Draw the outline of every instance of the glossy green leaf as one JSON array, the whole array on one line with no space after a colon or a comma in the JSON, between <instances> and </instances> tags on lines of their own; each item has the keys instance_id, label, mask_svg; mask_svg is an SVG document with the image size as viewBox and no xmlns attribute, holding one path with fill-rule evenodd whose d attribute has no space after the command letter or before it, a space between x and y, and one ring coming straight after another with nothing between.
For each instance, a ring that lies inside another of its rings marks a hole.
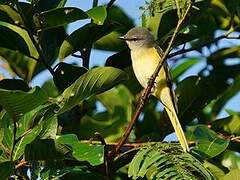
<instances>
[{"instance_id":1,"label":"glossy green leaf","mask_svg":"<svg viewBox=\"0 0 240 180\"><path fill-rule=\"evenodd\" d=\"M225 167L231 170L234 169L240 169L240 157L238 153L235 152L237 151L232 151L228 150L222 155L221 160L221 164Z\"/></svg>"},{"instance_id":2,"label":"glossy green leaf","mask_svg":"<svg viewBox=\"0 0 240 180\"><path fill-rule=\"evenodd\" d=\"M86 12L90 18L91 17L93 20L93 22L99 25L103 25L104 22L107 16L107 11L105 6L99 6L95 7L91 9Z\"/></svg>"},{"instance_id":3,"label":"glossy green leaf","mask_svg":"<svg viewBox=\"0 0 240 180\"><path fill-rule=\"evenodd\" d=\"M199 61L198 59L194 58L190 59L188 59L179 65L174 68L171 72L172 73L172 77L173 81L176 81L179 76L180 76L190 68L194 65L198 63Z\"/></svg>"},{"instance_id":4,"label":"glossy green leaf","mask_svg":"<svg viewBox=\"0 0 240 180\"><path fill-rule=\"evenodd\" d=\"M5 26L0 26L0 34L1 32L0 41L0 47L9 48L7 49L15 50L19 51L24 54L27 55L29 54L29 49L27 44L21 35L16 32Z\"/></svg>"},{"instance_id":5,"label":"glossy green leaf","mask_svg":"<svg viewBox=\"0 0 240 180\"><path fill-rule=\"evenodd\" d=\"M59 114L71 109L73 107L79 103L83 100L93 95L98 94L107 90L113 87L120 82L127 79L127 76L122 70L110 67L99 67L90 70L86 73L81 76L69 87L63 92L60 106L61 107L58 113Z\"/></svg>"},{"instance_id":6,"label":"glossy green leaf","mask_svg":"<svg viewBox=\"0 0 240 180\"><path fill-rule=\"evenodd\" d=\"M197 126L192 126L187 129L188 140L190 141L194 141L196 142L196 146L193 148L202 155L204 155L207 157L211 157L211 158L216 156L223 152L228 146L230 141L228 139L224 139L217 134L206 126L202 125L195 125Z\"/></svg>"},{"instance_id":7,"label":"glossy green leaf","mask_svg":"<svg viewBox=\"0 0 240 180\"><path fill-rule=\"evenodd\" d=\"M88 16L85 12L80 9L73 7L67 7L63 8L51 9L52 10L42 12L38 17L40 22L41 26L42 29L46 29L53 28L65 25L75 21L84 19L88 18Z\"/></svg>"},{"instance_id":8,"label":"glossy green leaf","mask_svg":"<svg viewBox=\"0 0 240 180\"><path fill-rule=\"evenodd\" d=\"M60 143L68 145L72 147L72 153L75 158L80 161L86 161L90 163L90 164L94 166L102 164L104 161L104 146L102 145L92 144L88 144L80 142L79 142L77 137L75 136L77 135L69 134L67 135L63 135L59 137L58 136L57 142Z\"/></svg>"},{"instance_id":9,"label":"glossy green leaf","mask_svg":"<svg viewBox=\"0 0 240 180\"><path fill-rule=\"evenodd\" d=\"M3 26L8 28L17 33L23 38L27 45L31 56L37 58L39 57L37 56L39 56L37 51L32 42L27 32L28 31L26 31L23 29L17 26L13 25L12 24L1 21L0 22L0 26Z\"/></svg>"},{"instance_id":10,"label":"glossy green leaf","mask_svg":"<svg viewBox=\"0 0 240 180\"><path fill-rule=\"evenodd\" d=\"M73 83L82 75L87 72L87 70L86 68L61 62L61 63L58 64L57 68L54 73L53 78L53 80L56 86L59 90L61 92L63 91Z\"/></svg>"},{"instance_id":11,"label":"glossy green leaf","mask_svg":"<svg viewBox=\"0 0 240 180\"><path fill-rule=\"evenodd\" d=\"M28 81L31 79L36 63L36 60L32 58L21 53L21 52L5 48L0 47L0 55L4 60L8 62L8 63L15 73L22 78Z\"/></svg>"},{"instance_id":12,"label":"glossy green leaf","mask_svg":"<svg viewBox=\"0 0 240 180\"><path fill-rule=\"evenodd\" d=\"M47 101L47 96L45 92L40 88L39 87L35 87L28 92L24 92L19 90L10 90L0 89L0 105L2 105L5 110L12 116L14 117L25 114L27 112L32 110Z\"/></svg>"},{"instance_id":13,"label":"glossy green leaf","mask_svg":"<svg viewBox=\"0 0 240 180\"><path fill-rule=\"evenodd\" d=\"M85 48L91 47L93 43L102 37L110 33L113 29L114 28L109 25L98 25L90 23L89 23L78 29L72 33L65 39L60 48L59 53L59 58L62 60L66 57L77 51L82 50Z\"/></svg>"},{"instance_id":14,"label":"glossy green leaf","mask_svg":"<svg viewBox=\"0 0 240 180\"><path fill-rule=\"evenodd\" d=\"M2 179L8 179L14 172L15 167L14 166L14 162L10 161L5 161L7 162L1 162L0 165L0 175Z\"/></svg>"}]
</instances>

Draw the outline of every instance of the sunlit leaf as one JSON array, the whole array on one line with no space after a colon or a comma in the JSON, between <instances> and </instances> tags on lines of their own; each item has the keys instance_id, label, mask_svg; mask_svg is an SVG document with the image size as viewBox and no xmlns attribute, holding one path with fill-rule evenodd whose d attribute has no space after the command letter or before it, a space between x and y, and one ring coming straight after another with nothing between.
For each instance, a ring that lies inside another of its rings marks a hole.
<instances>
[{"instance_id":1,"label":"sunlit leaf","mask_svg":"<svg viewBox=\"0 0 240 180\"><path fill-rule=\"evenodd\" d=\"M211 157L211 158L216 156L223 152L228 146L230 141L228 139L224 139L217 134L206 126L202 125L195 125L197 126L192 126L187 129L188 140L190 141L194 141L196 142L196 146L193 148L202 155L207 157Z\"/></svg>"},{"instance_id":2,"label":"sunlit leaf","mask_svg":"<svg viewBox=\"0 0 240 180\"><path fill-rule=\"evenodd\" d=\"M17 116L22 115L31 110L46 102L47 100L47 96L45 92L40 88L39 87L35 87L28 92L24 92L19 90L10 90L0 89L0 105L2 105L5 110L12 116L16 117Z\"/></svg>"},{"instance_id":3,"label":"sunlit leaf","mask_svg":"<svg viewBox=\"0 0 240 180\"><path fill-rule=\"evenodd\" d=\"M222 180L236 180L240 178L240 169L234 169L232 170L221 179Z\"/></svg>"},{"instance_id":4,"label":"sunlit leaf","mask_svg":"<svg viewBox=\"0 0 240 180\"><path fill-rule=\"evenodd\" d=\"M104 22L107 16L107 11L105 6L99 6L95 7L91 9L86 12L90 18L91 17L93 20L93 22L99 25L103 25Z\"/></svg>"},{"instance_id":5,"label":"sunlit leaf","mask_svg":"<svg viewBox=\"0 0 240 180\"><path fill-rule=\"evenodd\" d=\"M90 96L103 92L111 88L123 80L127 80L127 76L124 72L119 69L114 68L110 67L99 67L90 70L86 73L81 76L69 87L63 92L60 107L59 114L71 109L73 107L82 101Z\"/></svg>"}]
</instances>

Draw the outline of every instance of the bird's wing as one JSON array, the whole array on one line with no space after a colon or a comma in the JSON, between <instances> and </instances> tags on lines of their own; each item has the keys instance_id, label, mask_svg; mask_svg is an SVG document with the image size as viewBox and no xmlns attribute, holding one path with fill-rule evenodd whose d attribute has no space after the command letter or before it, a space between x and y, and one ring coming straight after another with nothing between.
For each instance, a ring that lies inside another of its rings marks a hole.
<instances>
[{"instance_id":1,"label":"bird's wing","mask_svg":"<svg viewBox=\"0 0 240 180\"><path fill-rule=\"evenodd\" d=\"M166 61L163 65L164 70L166 74L166 78L167 86L168 86L170 90L170 94L171 96L172 102L174 106L176 113L178 113L177 101L175 94L175 90L174 92L173 87L171 75L167 62ZM163 52L161 48L157 45L156 44L155 48L157 51L160 57L164 56L163 55Z\"/></svg>"}]
</instances>

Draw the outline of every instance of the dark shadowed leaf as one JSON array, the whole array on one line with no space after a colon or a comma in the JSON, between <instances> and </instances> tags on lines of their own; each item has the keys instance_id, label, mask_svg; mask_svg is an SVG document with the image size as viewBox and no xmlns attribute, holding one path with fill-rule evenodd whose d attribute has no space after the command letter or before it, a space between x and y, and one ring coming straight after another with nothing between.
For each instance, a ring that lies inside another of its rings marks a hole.
<instances>
[{"instance_id":1,"label":"dark shadowed leaf","mask_svg":"<svg viewBox=\"0 0 240 180\"><path fill-rule=\"evenodd\" d=\"M26 92L30 90L30 89L27 83L22 80L18 79L4 79L0 81L0 89L13 90L21 90Z\"/></svg>"},{"instance_id":2,"label":"dark shadowed leaf","mask_svg":"<svg viewBox=\"0 0 240 180\"><path fill-rule=\"evenodd\" d=\"M92 46L93 43L105 35L106 35L112 31L113 29L114 28L109 25L98 25L90 23L89 23L78 29L72 33L65 39L60 48L59 54L59 58L62 60L66 57L79 50L81 50L90 46Z\"/></svg>"},{"instance_id":3,"label":"dark shadowed leaf","mask_svg":"<svg viewBox=\"0 0 240 180\"><path fill-rule=\"evenodd\" d=\"M194 147L194 151L195 150L202 155L207 157L211 157L211 158L216 156L223 152L228 146L230 141L228 139L224 139L217 134L206 126L204 125L195 125L197 126L192 126L187 129L188 140L190 141L194 141L196 142L196 146Z\"/></svg>"},{"instance_id":4,"label":"dark shadowed leaf","mask_svg":"<svg viewBox=\"0 0 240 180\"><path fill-rule=\"evenodd\" d=\"M103 25L104 22L107 16L107 11L105 6L99 6L95 7L91 9L86 12L88 15L88 16L92 18L94 23L99 25Z\"/></svg>"},{"instance_id":5,"label":"dark shadowed leaf","mask_svg":"<svg viewBox=\"0 0 240 180\"><path fill-rule=\"evenodd\" d=\"M57 68L54 73L53 78L53 80L56 86L59 90L61 92L62 92L78 79L80 76L87 72L87 70L86 68L61 62L62 63L59 63Z\"/></svg>"},{"instance_id":6,"label":"dark shadowed leaf","mask_svg":"<svg viewBox=\"0 0 240 180\"><path fill-rule=\"evenodd\" d=\"M42 29L47 29L62 26L78 20L80 20L88 18L88 16L85 12L80 9L73 7L64 7L66 8L62 8L52 9L48 11L43 12L38 16L41 26Z\"/></svg>"},{"instance_id":7,"label":"dark shadowed leaf","mask_svg":"<svg viewBox=\"0 0 240 180\"><path fill-rule=\"evenodd\" d=\"M28 92L26 92L18 90L10 90L0 89L0 105L4 106L3 107L10 115L15 117L21 115L25 114L27 112L32 110L37 107L46 102L48 97L47 96L45 92L40 88L39 87L35 87Z\"/></svg>"},{"instance_id":8,"label":"dark shadowed leaf","mask_svg":"<svg viewBox=\"0 0 240 180\"><path fill-rule=\"evenodd\" d=\"M14 164L15 163L11 161L7 161L5 162L1 162L0 165L0 173L1 179L8 179L11 174L14 173L14 168L15 170Z\"/></svg>"},{"instance_id":9,"label":"dark shadowed leaf","mask_svg":"<svg viewBox=\"0 0 240 180\"><path fill-rule=\"evenodd\" d=\"M49 97L53 97L54 98L58 96L59 94L59 93L56 86L55 85L52 79L48 80L43 84L41 88L46 92Z\"/></svg>"},{"instance_id":10,"label":"dark shadowed leaf","mask_svg":"<svg viewBox=\"0 0 240 180\"><path fill-rule=\"evenodd\" d=\"M16 24L23 25L23 22L21 17L19 13L12 7L8 5L5 5L1 4L0 7L0 11L2 11L6 13L14 22Z\"/></svg>"},{"instance_id":11,"label":"dark shadowed leaf","mask_svg":"<svg viewBox=\"0 0 240 180\"><path fill-rule=\"evenodd\" d=\"M77 79L74 83L63 92L60 106L59 114L71 109L73 107L82 101L90 96L103 92L113 87L120 82L127 79L127 75L122 70L110 67L99 67L90 70Z\"/></svg>"}]
</instances>

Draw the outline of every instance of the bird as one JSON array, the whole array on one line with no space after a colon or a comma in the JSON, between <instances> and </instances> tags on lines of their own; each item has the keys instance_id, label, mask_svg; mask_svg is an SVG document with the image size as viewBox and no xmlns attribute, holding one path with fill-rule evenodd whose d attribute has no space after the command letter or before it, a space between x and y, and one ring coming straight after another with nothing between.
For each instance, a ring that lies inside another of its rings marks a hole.
<instances>
[{"instance_id":1,"label":"bird","mask_svg":"<svg viewBox=\"0 0 240 180\"><path fill-rule=\"evenodd\" d=\"M148 82L155 70L161 60L162 55L163 57L163 52L159 45L158 45L150 31L144 28L140 27L134 27L128 31L125 35L120 37L120 39L124 40L127 44L130 50L131 57L133 70L136 77L140 84L145 88L148 86ZM151 94L155 96L163 105L168 115L180 144L184 152L189 152L189 147L185 136L179 120L177 115L178 111L175 93L172 87L172 83L168 65L167 62L164 62L156 78Z\"/></svg>"}]
</instances>

